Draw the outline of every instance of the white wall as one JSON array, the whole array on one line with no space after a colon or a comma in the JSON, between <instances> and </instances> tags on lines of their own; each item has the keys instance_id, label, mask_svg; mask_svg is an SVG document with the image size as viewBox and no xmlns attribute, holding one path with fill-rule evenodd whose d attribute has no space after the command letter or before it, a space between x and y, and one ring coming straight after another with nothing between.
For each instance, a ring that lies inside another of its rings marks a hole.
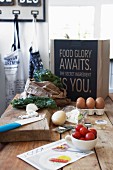
<instances>
[{"instance_id":1,"label":"white wall","mask_svg":"<svg viewBox=\"0 0 113 170\"><path fill-rule=\"evenodd\" d=\"M4 55L11 52L11 46L13 42L13 22L9 23L10 22L0 22L0 54L2 62L0 65L0 116L4 111L6 106L5 105L5 80L3 64L3 59ZM42 60L45 68L49 68L49 59L48 38L49 40L48 33L48 1L46 1L46 22L43 22L37 23L37 33L39 49ZM25 71L25 77L27 80L28 76L29 58L29 49L31 44L32 38L32 24L31 22L27 23L28 22L22 22L24 23L19 23L20 29L20 36L21 48L23 55L23 59Z\"/></svg>"}]
</instances>

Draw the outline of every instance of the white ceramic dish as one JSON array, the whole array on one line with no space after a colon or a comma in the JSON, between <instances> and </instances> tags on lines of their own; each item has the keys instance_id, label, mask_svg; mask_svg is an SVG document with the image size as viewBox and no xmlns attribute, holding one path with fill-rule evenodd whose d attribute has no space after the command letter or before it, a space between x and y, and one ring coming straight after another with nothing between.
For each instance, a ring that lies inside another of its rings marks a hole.
<instances>
[{"instance_id":1,"label":"white ceramic dish","mask_svg":"<svg viewBox=\"0 0 113 170\"><path fill-rule=\"evenodd\" d=\"M71 135L67 135L65 138L66 141L70 147L77 149L81 151L88 151L94 149L95 146L97 142L97 138L93 140L83 141L85 140L80 140L75 138Z\"/></svg>"},{"instance_id":2,"label":"white ceramic dish","mask_svg":"<svg viewBox=\"0 0 113 170\"><path fill-rule=\"evenodd\" d=\"M96 120L95 122L97 126L101 129L105 129L107 124L107 121L105 120Z\"/></svg>"}]
</instances>

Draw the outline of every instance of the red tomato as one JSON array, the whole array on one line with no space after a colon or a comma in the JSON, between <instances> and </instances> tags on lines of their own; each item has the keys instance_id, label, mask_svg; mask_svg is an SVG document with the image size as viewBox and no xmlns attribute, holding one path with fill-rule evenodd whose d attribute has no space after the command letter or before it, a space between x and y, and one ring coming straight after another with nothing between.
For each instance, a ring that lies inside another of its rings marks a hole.
<instances>
[{"instance_id":1,"label":"red tomato","mask_svg":"<svg viewBox=\"0 0 113 170\"><path fill-rule=\"evenodd\" d=\"M83 137L81 137L80 140L85 140L85 138Z\"/></svg>"},{"instance_id":2,"label":"red tomato","mask_svg":"<svg viewBox=\"0 0 113 170\"><path fill-rule=\"evenodd\" d=\"M97 132L96 129L89 129L89 132L92 132L95 136L96 137L97 136Z\"/></svg>"},{"instance_id":3,"label":"red tomato","mask_svg":"<svg viewBox=\"0 0 113 170\"><path fill-rule=\"evenodd\" d=\"M75 130L74 134L72 134L73 137L77 139L81 138L81 136L80 132L76 131Z\"/></svg>"},{"instance_id":4,"label":"red tomato","mask_svg":"<svg viewBox=\"0 0 113 170\"><path fill-rule=\"evenodd\" d=\"M83 128L83 125L81 124L77 124L75 128L78 132L82 126Z\"/></svg>"},{"instance_id":5,"label":"red tomato","mask_svg":"<svg viewBox=\"0 0 113 170\"><path fill-rule=\"evenodd\" d=\"M94 140L95 138L95 137L94 133L90 132L86 134L85 137L86 140Z\"/></svg>"},{"instance_id":6,"label":"red tomato","mask_svg":"<svg viewBox=\"0 0 113 170\"><path fill-rule=\"evenodd\" d=\"M80 130L80 134L85 137L86 133L88 133L88 129L85 127L81 127Z\"/></svg>"}]
</instances>

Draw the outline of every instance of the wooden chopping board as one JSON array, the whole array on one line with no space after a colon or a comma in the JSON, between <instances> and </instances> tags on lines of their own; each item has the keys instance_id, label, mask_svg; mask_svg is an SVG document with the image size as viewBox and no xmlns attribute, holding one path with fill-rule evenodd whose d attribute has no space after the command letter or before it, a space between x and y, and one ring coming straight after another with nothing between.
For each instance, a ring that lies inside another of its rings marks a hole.
<instances>
[{"instance_id":1,"label":"wooden chopping board","mask_svg":"<svg viewBox=\"0 0 113 170\"><path fill-rule=\"evenodd\" d=\"M9 142L22 141L26 141L43 140L50 140L51 138L49 125L51 116L52 114L52 110L50 109L41 109L39 112L39 114L46 114L46 116L43 120L22 126L18 128L5 132L1 132L0 135L0 142ZM22 115L26 113L26 111L22 109L16 109L14 108L10 105L3 114L0 119L0 125L1 125L12 122L18 120L18 116Z\"/></svg>"}]
</instances>

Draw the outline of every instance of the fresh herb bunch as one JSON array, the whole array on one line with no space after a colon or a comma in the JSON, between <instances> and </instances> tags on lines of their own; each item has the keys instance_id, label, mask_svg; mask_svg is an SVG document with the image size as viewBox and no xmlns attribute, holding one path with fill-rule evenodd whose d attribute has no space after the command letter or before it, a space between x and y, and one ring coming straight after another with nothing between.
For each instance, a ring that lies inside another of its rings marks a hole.
<instances>
[{"instance_id":1,"label":"fresh herb bunch","mask_svg":"<svg viewBox=\"0 0 113 170\"><path fill-rule=\"evenodd\" d=\"M49 81L53 83L55 85L60 88L63 88L63 85L59 77L53 74L50 70L46 69L40 69L42 70L38 70L35 72L33 78L34 76L35 81L39 82L44 81Z\"/></svg>"},{"instance_id":2,"label":"fresh herb bunch","mask_svg":"<svg viewBox=\"0 0 113 170\"><path fill-rule=\"evenodd\" d=\"M39 108L56 108L57 106L55 102L52 98L46 97L42 97L30 96L32 97L28 97L24 99L23 98L19 99L14 99L11 103L11 105L15 108L25 108L26 106L27 105L31 103L33 103Z\"/></svg>"}]
</instances>

